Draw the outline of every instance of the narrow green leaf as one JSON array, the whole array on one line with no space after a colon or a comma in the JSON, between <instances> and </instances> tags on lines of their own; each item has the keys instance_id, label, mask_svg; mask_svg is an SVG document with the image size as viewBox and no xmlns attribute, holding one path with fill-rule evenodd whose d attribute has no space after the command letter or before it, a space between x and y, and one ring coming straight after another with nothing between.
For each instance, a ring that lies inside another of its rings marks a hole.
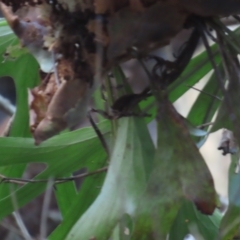
<instances>
[{"instance_id":1,"label":"narrow green leaf","mask_svg":"<svg viewBox=\"0 0 240 240\"><path fill-rule=\"evenodd\" d=\"M198 82L199 81L212 70L212 66L210 62L209 61L208 54L204 51L191 60L187 67L179 78L171 85L170 85L168 89L169 93L169 98L171 102L174 102L186 92L190 89L189 88L188 86L192 86ZM150 97L146 100L141 102L140 106L143 111L148 110L150 111L148 111L152 116L153 117L147 119L147 121L151 121L156 115L156 104L154 98L155 97ZM213 45L211 48L215 57L215 60L218 64L220 61L220 57L216 45Z\"/></svg>"},{"instance_id":2,"label":"narrow green leaf","mask_svg":"<svg viewBox=\"0 0 240 240\"><path fill-rule=\"evenodd\" d=\"M207 216L200 213L191 202L187 201L185 201L183 205L179 211L169 234L169 240L175 240L184 239L185 236L190 233L194 236L194 232L190 232L192 227L197 227L199 234L201 234L204 239L208 240L212 239L212 240L216 239L218 232L218 231L222 216L217 209L212 216Z\"/></svg>"},{"instance_id":3,"label":"narrow green leaf","mask_svg":"<svg viewBox=\"0 0 240 240\"><path fill-rule=\"evenodd\" d=\"M87 141L97 137L96 136L95 131L91 127L87 127L75 131L61 134L52 138L35 147L33 139L25 138L15 138L11 137L5 138L0 138L1 154L0 162L0 166L5 166L21 164L23 163L26 164L34 162L41 162L45 163L49 165L54 165L57 163L64 164L71 163L71 159L79 155L80 154L78 148L80 144L87 147ZM108 120L97 125L103 134L109 133L110 127Z\"/></svg>"},{"instance_id":4,"label":"narrow green leaf","mask_svg":"<svg viewBox=\"0 0 240 240\"><path fill-rule=\"evenodd\" d=\"M215 114L219 108L222 102L220 99L222 98L222 92L221 90L215 73L212 73L212 74L209 80L196 100L191 108L191 109L187 117L188 121L189 121L195 126L199 126L205 124L207 124L211 122ZM207 139L208 135L208 133L199 138L194 138L197 143L198 141L198 146L199 148L204 144ZM219 68L219 69L223 74L223 69L222 64ZM212 125L208 125L206 128L207 130Z\"/></svg>"},{"instance_id":5,"label":"narrow green leaf","mask_svg":"<svg viewBox=\"0 0 240 240\"><path fill-rule=\"evenodd\" d=\"M4 161L6 165L18 166L19 163L44 162L50 166L45 171L37 176L36 179L47 179L50 177L64 177L81 168L86 167L92 170L99 166L101 167L105 161L106 156L96 135L92 128L85 128L73 132L60 135L44 143L37 147L33 146L33 139L9 138L0 138L0 145L5 151L5 155L0 159L0 163ZM46 187L46 183L38 183L33 184L29 183L21 187L13 193L8 192L16 195L19 207L24 205L43 192ZM11 200L11 196L7 194L0 199L0 206L5 206L0 213L0 218L2 218L14 211ZM100 124L100 128L104 134L109 130L109 124L105 122L106 123ZM7 186L6 182L1 184L1 185Z\"/></svg>"},{"instance_id":6,"label":"narrow green leaf","mask_svg":"<svg viewBox=\"0 0 240 240\"><path fill-rule=\"evenodd\" d=\"M240 88L239 81L238 70L230 73L229 72L230 76L228 88L224 94L224 98L219 108L218 114L216 118L215 122L211 130L211 132L217 131L218 130L222 128L225 128L234 132L234 134L238 141L239 141L240 133L239 123L240 119L240 112L238 107L239 101L239 86ZM225 74L222 78L226 78Z\"/></svg>"},{"instance_id":7,"label":"narrow green leaf","mask_svg":"<svg viewBox=\"0 0 240 240\"><path fill-rule=\"evenodd\" d=\"M221 103L222 93L219 86L215 73L213 73L209 80L196 100L193 105L189 113L187 118L194 126L198 126L207 123L211 122L214 115L219 107Z\"/></svg>"},{"instance_id":8,"label":"narrow green leaf","mask_svg":"<svg viewBox=\"0 0 240 240\"><path fill-rule=\"evenodd\" d=\"M101 173L96 175L85 178L80 189L78 196L74 199L72 199L71 204L71 206L69 202L69 209L64 218L62 222L54 231L49 237L49 240L65 240L68 234L75 224L80 218L84 213L91 205L99 194L102 188L103 181L105 177L105 173ZM103 157L102 161L97 164L94 169L90 166L88 167L89 171L96 169L97 169L103 166L102 164L105 163L105 159Z\"/></svg>"},{"instance_id":9,"label":"narrow green leaf","mask_svg":"<svg viewBox=\"0 0 240 240\"><path fill-rule=\"evenodd\" d=\"M229 201L229 205L227 211L224 216L221 222L220 226L218 239L221 240L226 240L233 239L233 238L238 231L240 227L240 177L240 173L236 172L236 168L239 163L239 156L237 155L232 155L232 161L229 170L229 184L228 191Z\"/></svg>"},{"instance_id":10,"label":"narrow green leaf","mask_svg":"<svg viewBox=\"0 0 240 240\"><path fill-rule=\"evenodd\" d=\"M39 78L38 73L38 65L33 57L29 54L24 54L19 57L13 61L6 61L1 64L0 72L0 76L11 76L14 80L16 88L17 98L17 108L10 130L10 136L19 137L27 137L31 136L29 126L29 119L28 96L28 88L35 86L38 82ZM1 174L11 177L21 177L25 169L26 165L19 165L16 167L11 166L7 167L1 168L0 169ZM8 186L4 185L0 185L0 199L4 198L5 196L10 194L10 190ZM8 41L6 43L0 46L0 52L4 52L7 45ZM12 38L12 33L8 29L7 35L8 33L9 38ZM0 30L3 28L1 26ZM1 42L1 36L0 39Z\"/></svg>"},{"instance_id":11,"label":"narrow green leaf","mask_svg":"<svg viewBox=\"0 0 240 240\"><path fill-rule=\"evenodd\" d=\"M37 63L33 57L29 54L24 54L18 58L14 61L10 62L10 61L3 63L0 69L0 76L11 76L14 80L16 88L17 96L17 109L11 129L11 136L30 136L29 123L29 119L28 96L28 88L32 88L38 84L39 80L38 70L39 68ZM14 71L11 69L15 69Z\"/></svg>"},{"instance_id":12,"label":"narrow green leaf","mask_svg":"<svg viewBox=\"0 0 240 240\"><path fill-rule=\"evenodd\" d=\"M71 208L74 201L77 196L77 192L76 187L74 182L67 182L69 183L59 184L55 187L56 189L54 193L55 193L55 195L59 209L63 218L67 215L68 212ZM70 174L69 176L71 176Z\"/></svg>"},{"instance_id":13,"label":"narrow green leaf","mask_svg":"<svg viewBox=\"0 0 240 240\"><path fill-rule=\"evenodd\" d=\"M208 54L204 51L193 59L194 60L191 60L189 64L185 70L179 78L173 84L169 86L169 98L171 102L174 102L188 90L188 87L185 85L192 86L195 84L200 80L209 72L212 70L212 66L209 60ZM217 49L217 45L212 45L211 48L216 62L219 63L220 61L220 57Z\"/></svg>"}]
</instances>

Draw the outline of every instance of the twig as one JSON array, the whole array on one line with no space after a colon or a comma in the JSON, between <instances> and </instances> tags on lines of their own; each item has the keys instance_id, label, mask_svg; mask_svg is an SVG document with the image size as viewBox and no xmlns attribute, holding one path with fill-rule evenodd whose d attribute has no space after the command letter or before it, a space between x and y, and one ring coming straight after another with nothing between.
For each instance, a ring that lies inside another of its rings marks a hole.
<instances>
[{"instance_id":1,"label":"twig","mask_svg":"<svg viewBox=\"0 0 240 240\"><path fill-rule=\"evenodd\" d=\"M104 167L99 169L98 169L92 172L89 172L77 175L72 177L64 178L59 178L53 179L54 183L55 184L59 184L64 183L69 181L73 181L73 180L81 178L86 177L97 174L97 173L106 172L108 169L108 167ZM12 183L19 184L23 185L27 183L45 183L49 181L49 179L43 179L35 180L29 179L13 178L9 178L5 176L0 174L0 178L2 179L2 182L7 183Z\"/></svg>"},{"instance_id":2,"label":"twig","mask_svg":"<svg viewBox=\"0 0 240 240\"><path fill-rule=\"evenodd\" d=\"M32 238L27 229L21 217L21 216L18 211L18 205L15 193L14 191L10 191L13 193L11 194L12 202L13 206L15 211L12 214L21 232L25 239L26 240L32 240ZM11 187L13 187L12 185Z\"/></svg>"},{"instance_id":3,"label":"twig","mask_svg":"<svg viewBox=\"0 0 240 240\"><path fill-rule=\"evenodd\" d=\"M224 81L221 75L221 73L214 59L214 56L204 32L204 25L198 21L197 22L202 39L208 55L209 57L209 59L214 70L219 83L221 89L228 105L229 106L231 106L229 99L229 97L227 93L224 85Z\"/></svg>"},{"instance_id":4,"label":"twig","mask_svg":"<svg viewBox=\"0 0 240 240\"><path fill-rule=\"evenodd\" d=\"M3 222L1 222L0 225L1 226L8 230L8 231L13 232L13 233L18 235L22 237L24 237L21 231L16 228L17 227L12 226L12 224Z\"/></svg>"},{"instance_id":5,"label":"twig","mask_svg":"<svg viewBox=\"0 0 240 240\"><path fill-rule=\"evenodd\" d=\"M108 147L106 142L101 132L94 121L92 117L90 112L88 112L88 117L91 124L99 139L102 145L108 156L109 157L110 155Z\"/></svg>"},{"instance_id":6,"label":"twig","mask_svg":"<svg viewBox=\"0 0 240 240\"><path fill-rule=\"evenodd\" d=\"M211 33L207 27L206 26L205 31L209 37L213 42L218 43L218 39Z\"/></svg>"},{"instance_id":7,"label":"twig","mask_svg":"<svg viewBox=\"0 0 240 240\"><path fill-rule=\"evenodd\" d=\"M196 88L192 86L186 85L186 87L191 88L204 94L214 98L220 101L222 101L222 99L209 93L202 90Z\"/></svg>"},{"instance_id":8,"label":"twig","mask_svg":"<svg viewBox=\"0 0 240 240\"><path fill-rule=\"evenodd\" d=\"M24 236L25 240L32 240L32 238L29 233L20 215L18 211L15 210L12 215L13 215L18 226L21 231L22 235Z\"/></svg>"},{"instance_id":9,"label":"twig","mask_svg":"<svg viewBox=\"0 0 240 240\"><path fill-rule=\"evenodd\" d=\"M214 122L210 122L208 123L202 124L196 127L197 128L201 129L202 128L210 126L214 124Z\"/></svg>"},{"instance_id":10,"label":"twig","mask_svg":"<svg viewBox=\"0 0 240 240\"><path fill-rule=\"evenodd\" d=\"M51 199L51 195L53 183L53 180L51 179L49 179L46 193L45 194L43 203L41 219L40 226L40 239L42 240L46 239L47 233L47 224L48 212Z\"/></svg>"}]
</instances>

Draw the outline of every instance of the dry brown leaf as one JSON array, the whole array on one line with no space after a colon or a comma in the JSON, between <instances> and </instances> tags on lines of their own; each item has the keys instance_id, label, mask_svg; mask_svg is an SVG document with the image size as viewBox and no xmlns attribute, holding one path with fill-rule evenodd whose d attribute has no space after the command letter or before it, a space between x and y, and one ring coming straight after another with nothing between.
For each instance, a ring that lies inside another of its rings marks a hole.
<instances>
[{"instance_id":1,"label":"dry brown leaf","mask_svg":"<svg viewBox=\"0 0 240 240\"><path fill-rule=\"evenodd\" d=\"M43 120L46 115L47 109L52 99L52 98L57 90L57 86L56 81L54 77L54 74L41 74L43 78L42 77L41 85L31 90L32 98L30 102L30 110L32 110L35 115L33 118L33 122L31 126L31 131L34 132L39 123Z\"/></svg>"}]
</instances>

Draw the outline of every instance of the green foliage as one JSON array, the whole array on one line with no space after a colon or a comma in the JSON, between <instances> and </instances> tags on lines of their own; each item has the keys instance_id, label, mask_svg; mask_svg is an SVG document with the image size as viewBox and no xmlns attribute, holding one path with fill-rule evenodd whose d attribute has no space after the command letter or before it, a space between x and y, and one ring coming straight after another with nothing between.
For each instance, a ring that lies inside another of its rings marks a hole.
<instances>
[{"instance_id":1,"label":"green foliage","mask_svg":"<svg viewBox=\"0 0 240 240\"><path fill-rule=\"evenodd\" d=\"M216 239L218 232L218 230L222 216L220 214L217 209L212 216L207 216L202 214L198 211L196 210L194 206L191 202L185 201L178 213L170 232L169 240L182 239L189 233L191 233L197 240L198 238L198 234L199 234L205 239ZM198 230L194 232L194 228Z\"/></svg>"},{"instance_id":2,"label":"green foliage","mask_svg":"<svg viewBox=\"0 0 240 240\"><path fill-rule=\"evenodd\" d=\"M240 220L239 216L240 212L240 201L239 196L240 184L239 186L240 179L240 175L238 170L237 172L239 157L239 155L232 157L232 162L229 171L229 206L227 211L221 222L220 227L219 234L219 238L225 240L231 239L235 237L238 238L240 233L239 231L240 227Z\"/></svg>"},{"instance_id":3,"label":"green foliage","mask_svg":"<svg viewBox=\"0 0 240 240\"><path fill-rule=\"evenodd\" d=\"M196 146L201 146L209 134L210 128L201 132L193 131L197 137L190 137L186 126L190 125L195 130L196 126L211 122L222 101L210 95L222 98L223 94L217 81L216 71L212 73L206 85L193 105L187 119L176 120L176 114L172 114L164 106L171 103L164 100L162 107L156 104L153 96L139 104L140 109L144 111L148 109L152 116L145 121L143 118L131 117L113 121L102 120L97 126L111 147L111 157L107 156L93 128L88 127L58 135L36 147L30 133L29 126L28 88L32 88L39 83L38 70L38 64L26 50L21 48L15 37L5 22L0 21L0 76L11 76L14 80L17 92L17 111L14 117L9 137L0 138L0 174L15 178L22 177L25 169L28 164L40 162L45 164L45 170L35 177L35 180L54 178L68 177L78 170L84 168L91 172L105 166L110 162L107 174L99 173L85 178L79 192L73 182L56 185L54 193L63 219L62 223L51 233L48 240L100 239L126 240L130 239L137 240L165 239L168 234L170 240L181 240L190 232L197 238L200 234L205 240L221 239L225 240L230 239L234 236L239 228L239 216L240 212L239 195L239 174L234 173L233 166L230 170L229 192L230 206L224 218L216 209L212 216L207 216L199 212L192 202L196 203L199 199L211 203L215 201L213 188L209 180L210 173ZM13 184L2 182L0 186L0 220L15 211L12 201L12 194L16 197L19 208L30 202L46 190L47 182L37 183L27 183L23 186L17 187ZM192 60L178 79L168 87L169 100L173 102L183 95L187 90L213 69L206 51L202 52ZM156 117L156 113L160 108L162 115L157 117L158 133L158 143L156 149L147 130L147 123ZM223 73L223 64L216 45L212 45L211 49L219 70ZM120 68L115 68L113 72L117 82L124 82L125 78ZM93 97L99 108L104 106L100 91ZM125 84L124 93L132 92L130 88ZM210 192L213 199L204 199ZM7 50L8 58L4 57ZM236 35L231 35L234 40ZM235 43L235 49L239 49Z\"/></svg>"}]
</instances>

